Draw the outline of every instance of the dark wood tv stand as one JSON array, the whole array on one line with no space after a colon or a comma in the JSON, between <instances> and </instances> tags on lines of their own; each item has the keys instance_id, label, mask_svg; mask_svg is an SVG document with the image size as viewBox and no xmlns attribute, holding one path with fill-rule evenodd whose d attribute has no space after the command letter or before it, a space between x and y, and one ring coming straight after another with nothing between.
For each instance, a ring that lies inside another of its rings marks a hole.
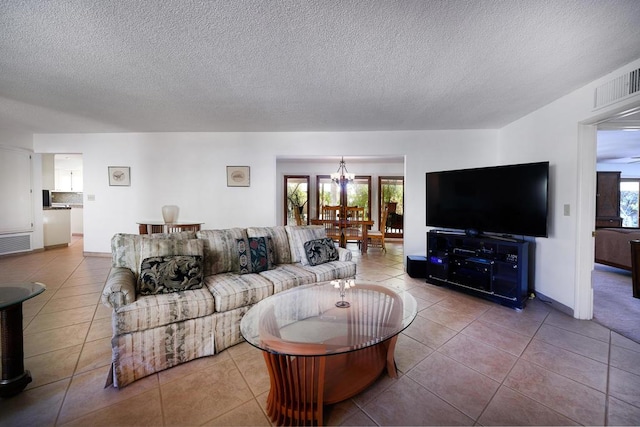
<instances>
[{"instance_id":1,"label":"dark wood tv stand","mask_svg":"<svg viewBox=\"0 0 640 427\"><path fill-rule=\"evenodd\" d=\"M529 294L528 282L529 268L529 251L531 243L523 240L486 236L468 236L463 233L446 232L433 230L427 233L427 281L437 285L444 285L482 297L516 309L523 309Z\"/></svg>"}]
</instances>

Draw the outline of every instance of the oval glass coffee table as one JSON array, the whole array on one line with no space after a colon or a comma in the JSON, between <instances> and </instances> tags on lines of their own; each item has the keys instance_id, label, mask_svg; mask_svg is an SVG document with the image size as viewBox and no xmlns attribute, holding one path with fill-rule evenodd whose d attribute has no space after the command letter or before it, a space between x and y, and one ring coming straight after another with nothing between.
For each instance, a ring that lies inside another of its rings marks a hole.
<instances>
[{"instance_id":1,"label":"oval glass coffee table","mask_svg":"<svg viewBox=\"0 0 640 427\"><path fill-rule=\"evenodd\" d=\"M407 292L376 284L355 282L351 279L334 281L302 286L278 293L254 305L241 320L241 333L247 342L262 350L269 371L271 387L267 403L267 411L272 421L278 424L322 424L323 406L344 400L361 392L371 385L385 369L390 377L397 378L394 353L398 334L410 325L417 313L416 300Z\"/></svg>"},{"instance_id":2,"label":"oval glass coffee table","mask_svg":"<svg viewBox=\"0 0 640 427\"><path fill-rule=\"evenodd\" d=\"M22 307L23 302L44 292L46 286L40 283L20 283L18 284L0 284L0 320L1 338L0 347L2 351L2 373L0 381L0 397L10 397L22 391L32 380L29 370L24 371L24 352L23 348Z\"/></svg>"}]
</instances>

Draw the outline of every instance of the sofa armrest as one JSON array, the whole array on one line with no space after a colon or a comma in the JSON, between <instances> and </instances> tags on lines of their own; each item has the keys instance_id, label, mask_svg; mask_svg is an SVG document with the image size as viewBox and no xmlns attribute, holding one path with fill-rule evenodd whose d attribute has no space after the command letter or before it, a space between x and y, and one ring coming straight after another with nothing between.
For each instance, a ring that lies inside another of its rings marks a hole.
<instances>
[{"instance_id":1,"label":"sofa armrest","mask_svg":"<svg viewBox=\"0 0 640 427\"><path fill-rule=\"evenodd\" d=\"M345 248L339 247L337 247L339 257L338 261L351 261L352 259L352 255L351 251Z\"/></svg>"},{"instance_id":2,"label":"sofa armrest","mask_svg":"<svg viewBox=\"0 0 640 427\"><path fill-rule=\"evenodd\" d=\"M122 267L113 267L110 272L101 296L101 302L105 305L111 307L115 310L121 307L136 301L135 288L136 281L134 273L130 269Z\"/></svg>"}]
</instances>

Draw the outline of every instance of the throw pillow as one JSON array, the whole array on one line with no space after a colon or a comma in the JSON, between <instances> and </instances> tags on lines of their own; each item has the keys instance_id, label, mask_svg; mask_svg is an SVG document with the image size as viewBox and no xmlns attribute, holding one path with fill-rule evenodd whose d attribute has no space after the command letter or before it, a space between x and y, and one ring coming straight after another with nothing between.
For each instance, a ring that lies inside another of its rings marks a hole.
<instances>
[{"instance_id":1,"label":"throw pillow","mask_svg":"<svg viewBox=\"0 0 640 427\"><path fill-rule=\"evenodd\" d=\"M340 259L337 250L332 239L328 238L322 238L305 242L304 245L305 252L309 265L313 266Z\"/></svg>"},{"instance_id":2,"label":"throw pillow","mask_svg":"<svg viewBox=\"0 0 640 427\"><path fill-rule=\"evenodd\" d=\"M238 239L237 243L239 258L240 274L257 273L273 268L273 245L269 237L253 237L246 239Z\"/></svg>"},{"instance_id":3,"label":"throw pillow","mask_svg":"<svg viewBox=\"0 0 640 427\"><path fill-rule=\"evenodd\" d=\"M137 284L139 293L142 293L143 284L142 279L142 265L148 258L179 256L198 256L202 265L204 258L204 248L203 241L199 239L175 239L141 238L141 244L140 259L142 260L140 267L140 273ZM168 273L169 270L162 270Z\"/></svg>"},{"instance_id":4,"label":"throw pillow","mask_svg":"<svg viewBox=\"0 0 640 427\"><path fill-rule=\"evenodd\" d=\"M327 237L324 227L320 226L311 225L309 226L285 226L290 240L290 245L292 257L292 262L299 262L303 265L308 265L308 260L307 260L304 248L304 243L308 241Z\"/></svg>"},{"instance_id":5,"label":"throw pillow","mask_svg":"<svg viewBox=\"0 0 640 427\"><path fill-rule=\"evenodd\" d=\"M140 295L151 295L168 293L202 288L202 256L186 255L168 255L164 256L157 256L144 259L141 265L140 282Z\"/></svg>"}]
</instances>

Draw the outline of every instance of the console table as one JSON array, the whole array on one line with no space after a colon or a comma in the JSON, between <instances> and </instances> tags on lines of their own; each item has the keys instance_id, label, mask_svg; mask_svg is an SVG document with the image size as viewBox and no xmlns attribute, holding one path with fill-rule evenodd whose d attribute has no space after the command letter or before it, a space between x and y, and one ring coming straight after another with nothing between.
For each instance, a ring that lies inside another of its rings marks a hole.
<instances>
[{"instance_id":1,"label":"console table","mask_svg":"<svg viewBox=\"0 0 640 427\"><path fill-rule=\"evenodd\" d=\"M185 231L199 231L203 222L184 222L166 223L162 221L143 221L137 223L139 226L139 234L167 233L171 233Z\"/></svg>"},{"instance_id":2,"label":"console table","mask_svg":"<svg viewBox=\"0 0 640 427\"><path fill-rule=\"evenodd\" d=\"M22 306L23 302L44 292L46 286L40 283L21 283L17 284L0 284L0 318L1 338L0 347L2 351L2 374L0 380L0 397L5 398L20 393L32 380L30 372L24 369L24 359Z\"/></svg>"},{"instance_id":3,"label":"console table","mask_svg":"<svg viewBox=\"0 0 640 427\"><path fill-rule=\"evenodd\" d=\"M417 313L416 300L407 292L371 283L355 283L352 279L326 282L302 286L278 293L257 303L242 318L240 327L242 335L250 344L262 350L271 380L271 386L267 402L267 411L273 423L291 425L322 424L324 405L339 402L360 393L372 384L385 369L390 377L397 378L394 356L397 335L411 324Z\"/></svg>"}]
</instances>

